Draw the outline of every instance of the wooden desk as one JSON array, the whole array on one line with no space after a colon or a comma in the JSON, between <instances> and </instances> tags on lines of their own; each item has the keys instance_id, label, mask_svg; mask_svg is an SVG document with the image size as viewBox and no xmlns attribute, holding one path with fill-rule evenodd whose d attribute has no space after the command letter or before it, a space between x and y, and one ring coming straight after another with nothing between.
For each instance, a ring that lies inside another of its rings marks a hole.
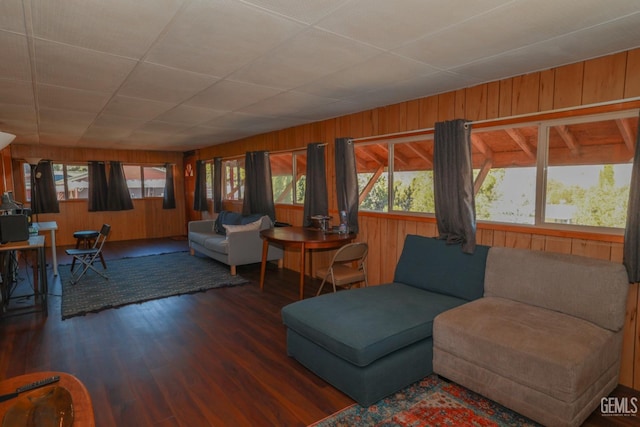
<instances>
[{"instance_id":1,"label":"wooden desk","mask_svg":"<svg viewBox=\"0 0 640 427\"><path fill-rule=\"evenodd\" d=\"M56 221L50 221L46 222L37 222L32 225L40 231L49 231L51 238L52 253L53 271L55 276L59 275L58 274L57 258L56 243L56 231L58 230L58 226Z\"/></svg>"},{"instance_id":2,"label":"wooden desk","mask_svg":"<svg viewBox=\"0 0 640 427\"><path fill-rule=\"evenodd\" d=\"M13 252L22 252L26 255L33 254L32 260L33 276L33 290L34 304L40 299L41 309L47 315L47 299L48 287L46 270L45 247L45 240L44 236L36 235L31 235L27 241L10 242L0 245L0 255L6 256ZM2 293L2 303L3 313L6 312L11 296L10 288L11 288L10 280L2 282L0 286ZM21 310L16 310L14 314L22 314L31 313L32 311L25 312ZM9 277L8 271L3 271L3 277Z\"/></svg>"},{"instance_id":3,"label":"wooden desk","mask_svg":"<svg viewBox=\"0 0 640 427\"><path fill-rule=\"evenodd\" d=\"M287 247L299 247L301 251L300 262L300 291L299 298L303 300L304 294L305 264L305 251L308 249L336 249L352 241L356 238L356 234L347 234L325 233L317 229L304 227L274 227L260 232L263 241L262 260L260 278L260 289L263 290L267 258L269 243L275 243Z\"/></svg>"},{"instance_id":4,"label":"wooden desk","mask_svg":"<svg viewBox=\"0 0 640 427\"><path fill-rule=\"evenodd\" d=\"M73 427L95 427L95 422L92 404L90 396L86 388L75 376L66 373L46 371L27 374L0 381L0 394L3 394L15 391L18 387L49 377L57 375L60 376L60 381L56 383L51 384L51 386L57 385L63 387L68 390L71 395L74 415ZM31 392L35 392L40 389L36 389L20 395L16 398L2 402L0 402L0 422L6 413L17 400Z\"/></svg>"}]
</instances>

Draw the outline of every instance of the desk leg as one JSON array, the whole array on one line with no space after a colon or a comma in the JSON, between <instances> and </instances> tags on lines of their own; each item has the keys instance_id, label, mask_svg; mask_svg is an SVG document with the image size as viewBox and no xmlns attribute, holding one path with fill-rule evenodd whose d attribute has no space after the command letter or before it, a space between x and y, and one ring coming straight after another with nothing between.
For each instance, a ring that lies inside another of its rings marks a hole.
<instances>
[{"instance_id":1,"label":"desk leg","mask_svg":"<svg viewBox=\"0 0 640 427\"><path fill-rule=\"evenodd\" d=\"M54 277L58 275L57 259L56 242L56 231L51 229L52 254L52 258L53 266Z\"/></svg>"},{"instance_id":2,"label":"desk leg","mask_svg":"<svg viewBox=\"0 0 640 427\"><path fill-rule=\"evenodd\" d=\"M267 260L269 243L266 239L263 239L262 258L261 262L260 283L260 290L263 291Z\"/></svg>"},{"instance_id":3,"label":"desk leg","mask_svg":"<svg viewBox=\"0 0 640 427\"><path fill-rule=\"evenodd\" d=\"M43 305L43 310L46 317L48 314L48 281L46 267L46 251L44 246L38 250L38 255L40 259L39 265L40 265L39 271L40 275L40 284L39 284L42 293L40 297Z\"/></svg>"},{"instance_id":4,"label":"desk leg","mask_svg":"<svg viewBox=\"0 0 640 427\"><path fill-rule=\"evenodd\" d=\"M300 271L299 293L299 298L301 301L304 297L304 291L305 269L305 245L303 241L301 245L300 264Z\"/></svg>"}]
</instances>

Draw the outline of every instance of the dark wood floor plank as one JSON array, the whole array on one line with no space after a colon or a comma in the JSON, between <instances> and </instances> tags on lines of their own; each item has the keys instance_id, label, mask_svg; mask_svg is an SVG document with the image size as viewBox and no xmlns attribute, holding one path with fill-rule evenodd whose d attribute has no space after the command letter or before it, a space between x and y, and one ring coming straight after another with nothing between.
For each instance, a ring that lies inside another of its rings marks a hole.
<instances>
[{"instance_id":1,"label":"dark wood floor plank","mask_svg":"<svg viewBox=\"0 0 640 427\"><path fill-rule=\"evenodd\" d=\"M38 314L2 318L0 324L0 376L9 377L35 371L56 370L72 373L84 383L92 396L97 427L292 426L305 426L353 403L351 399L316 376L286 355L286 331L282 323L280 309L298 298L298 274L288 270L280 270L269 264L264 293L258 289L259 265L238 267L238 274L250 280L250 284L146 302L64 320L60 320L61 286L49 267L50 286L49 317ZM118 258L188 250L185 240L153 239L133 242L108 242L104 252L107 263ZM596 415L589 419L589 425L635 425L636 417L608 418ZM60 269L67 268L70 261L61 248L58 253ZM312 281L306 286L305 296L313 296L320 281Z\"/></svg>"}]
</instances>

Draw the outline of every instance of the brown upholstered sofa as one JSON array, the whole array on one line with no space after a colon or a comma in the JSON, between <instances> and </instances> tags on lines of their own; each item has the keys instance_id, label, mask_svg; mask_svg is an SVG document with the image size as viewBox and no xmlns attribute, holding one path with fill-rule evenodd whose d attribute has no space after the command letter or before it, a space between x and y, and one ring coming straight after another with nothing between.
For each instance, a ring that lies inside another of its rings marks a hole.
<instances>
[{"instance_id":1,"label":"brown upholstered sofa","mask_svg":"<svg viewBox=\"0 0 640 427\"><path fill-rule=\"evenodd\" d=\"M618 384L623 328L628 290L628 278L623 265L583 257L525 250L492 247L487 256L483 297L439 314L433 321L433 371L545 425L552 426L578 426L598 407L601 398L608 395Z\"/></svg>"}]
</instances>

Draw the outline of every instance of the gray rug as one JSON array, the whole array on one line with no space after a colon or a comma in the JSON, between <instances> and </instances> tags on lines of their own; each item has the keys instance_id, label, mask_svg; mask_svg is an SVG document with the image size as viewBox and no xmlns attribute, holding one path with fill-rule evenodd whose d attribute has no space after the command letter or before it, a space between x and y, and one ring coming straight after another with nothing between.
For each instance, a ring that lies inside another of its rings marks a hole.
<instances>
[{"instance_id":1,"label":"gray rug","mask_svg":"<svg viewBox=\"0 0 640 427\"><path fill-rule=\"evenodd\" d=\"M108 281L90 269L76 284L71 284L70 266L61 266L59 272L62 285L62 319L122 306L166 297L203 291L216 288L246 284L250 282L237 275L232 277L227 266L205 257L192 256L187 252L172 253L114 260L107 260ZM98 270L103 271L99 260L94 264Z\"/></svg>"}]
</instances>

